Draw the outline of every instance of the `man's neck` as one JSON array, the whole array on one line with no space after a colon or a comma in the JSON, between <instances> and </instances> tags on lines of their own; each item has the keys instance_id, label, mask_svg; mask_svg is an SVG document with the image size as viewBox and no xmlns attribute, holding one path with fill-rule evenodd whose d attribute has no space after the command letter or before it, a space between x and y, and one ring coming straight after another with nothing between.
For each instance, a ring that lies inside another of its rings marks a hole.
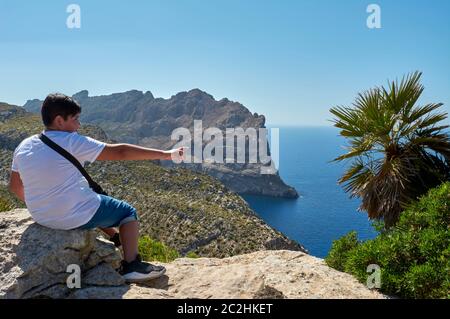
<instances>
[{"instance_id":1,"label":"man's neck","mask_svg":"<svg viewBox=\"0 0 450 319\"><path fill-rule=\"evenodd\" d=\"M63 132L72 133L77 131L75 131L65 130L53 128L51 127L45 127L44 132L54 131L59 132Z\"/></svg>"},{"instance_id":2,"label":"man's neck","mask_svg":"<svg viewBox=\"0 0 450 319\"><path fill-rule=\"evenodd\" d=\"M60 130L56 129L46 128L45 127L44 132L66 132L71 133L68 131Z\"/></svg>"}]
</instances>

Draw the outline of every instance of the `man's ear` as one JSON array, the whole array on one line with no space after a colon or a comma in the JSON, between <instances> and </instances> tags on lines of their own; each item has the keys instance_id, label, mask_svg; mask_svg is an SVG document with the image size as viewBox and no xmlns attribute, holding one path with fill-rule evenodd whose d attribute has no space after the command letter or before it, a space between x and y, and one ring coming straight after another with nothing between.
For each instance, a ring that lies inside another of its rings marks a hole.
<instances>
[{"instance_id":1,"label":"man's ear","mask_svg":"<svg viewBox=\"0 0 450 319\"><path fill-rule=\"evenodd\" d=\"M60 128L64 123L64 119L61 115L57 115L54 119L53 122L53 126L58 127L56 128Z\"/></svg>"}]
</instances>

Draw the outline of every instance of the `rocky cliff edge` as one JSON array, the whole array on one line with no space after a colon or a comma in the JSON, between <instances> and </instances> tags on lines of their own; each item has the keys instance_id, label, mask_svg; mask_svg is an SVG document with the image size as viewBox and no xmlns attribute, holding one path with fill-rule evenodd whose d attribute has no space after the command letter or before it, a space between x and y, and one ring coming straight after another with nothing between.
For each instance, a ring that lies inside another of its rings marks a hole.
<instances>
[{"instance_id":1,"label":"rocky cliff edge","mask_svg":"<svg viewBox=\"0 0 450 319\"><path fill-rule=\"evenodd\" d=\"M48 229L34 223L26 209L18 209L0 213L0 298L141 298L320 298L385 298L382 294L368 289L351 276L329 268L322 259L316 258L302 252L285 250L273 251L263 251L221 259L215 258L181 258L164 265L167 269L166 275L143 285L126 285L116 271L121 259L119 251L109 242L105 240L95 231L64 231ZM69 265L79 265L81 272L81 288L68 288L67 279L75 273L67 270Z\"/></svg>"}]
</instances>

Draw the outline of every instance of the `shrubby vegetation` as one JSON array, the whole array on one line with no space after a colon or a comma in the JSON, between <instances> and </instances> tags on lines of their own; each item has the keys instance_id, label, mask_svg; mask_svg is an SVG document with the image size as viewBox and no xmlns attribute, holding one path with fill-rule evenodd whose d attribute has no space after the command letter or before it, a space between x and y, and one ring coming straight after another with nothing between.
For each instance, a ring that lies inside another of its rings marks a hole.
<instances>
[{"instance_id":1,"label":"shrubby vegetation","mask_svg":"<svg viewBox=\"0 0 450 319\"><path fill-rule=\"evenodd\" d=\"M6 186L0 185L0 212L8 211L17 208L25 208L25 205L18 199L8 190Z\"/></svg>"},{"instance_id":2,"label":"shrubby vegetation","mask_svg":"<svg viewBox=\"0 0 450 319\"><path fill-rule=\"evenodd\" d=\"M167 246L163 243L152 239L149 236L145 235L139 239L139 252L143 259L149 261L171 262L177 258L181 257L179 253L175 250ZM191 251L185 256L188 258L197 258L199 257L195 252Z\"/></svg>"},{"instance_id":3,"label":"shrubby vegetation","mask_svg":"<svg viewBox=\"0 0 450 319\"><path fill-rule=\"evenodd\" d=\"M450 181L436 188L429 191L429 193L410 205L400 216L399 222L393 227L382 232L377 238L363 242L358 241L355 232L350 233L340 239L335 241L326 259L326 263L333 268L350 273L365 284L368 275L367 270L368 264L378 264L381 268L381 291L386 294L409 298L450 298Z\"/></svg>"},{"instance_id":4,"label":"shrubby vegetation","mask_svg":"<svg viewBox=\"0 0 450 319\"><path fill-rule=\"evenodd\" d=\"M139 238L139 253L143 260L150 261L154 261L169 262L174 260L179 257L179 253L175 250L168 247L162 243L154 240L149 237L146 235Z\"/></svg>"}]
</instances>

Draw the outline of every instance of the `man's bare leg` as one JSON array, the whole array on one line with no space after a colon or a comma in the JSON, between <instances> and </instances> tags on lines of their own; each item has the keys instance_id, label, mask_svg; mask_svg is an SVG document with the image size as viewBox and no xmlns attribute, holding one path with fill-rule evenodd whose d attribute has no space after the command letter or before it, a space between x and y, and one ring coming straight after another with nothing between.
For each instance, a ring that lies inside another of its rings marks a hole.
<instances>
[{"instance_id":1,"label":"man's bare leg","mask_svg":"<svg viewBox=\"0 0 450 319\"><path fill-rule=\"evenodd\" d=\"M121 225L119 229L120 237L121 242L123 251L124 259L127 263L135 260L137 256L138 252L139 225L139 221L132 221L125 224Z\"/></svg>"}]
</instances>

